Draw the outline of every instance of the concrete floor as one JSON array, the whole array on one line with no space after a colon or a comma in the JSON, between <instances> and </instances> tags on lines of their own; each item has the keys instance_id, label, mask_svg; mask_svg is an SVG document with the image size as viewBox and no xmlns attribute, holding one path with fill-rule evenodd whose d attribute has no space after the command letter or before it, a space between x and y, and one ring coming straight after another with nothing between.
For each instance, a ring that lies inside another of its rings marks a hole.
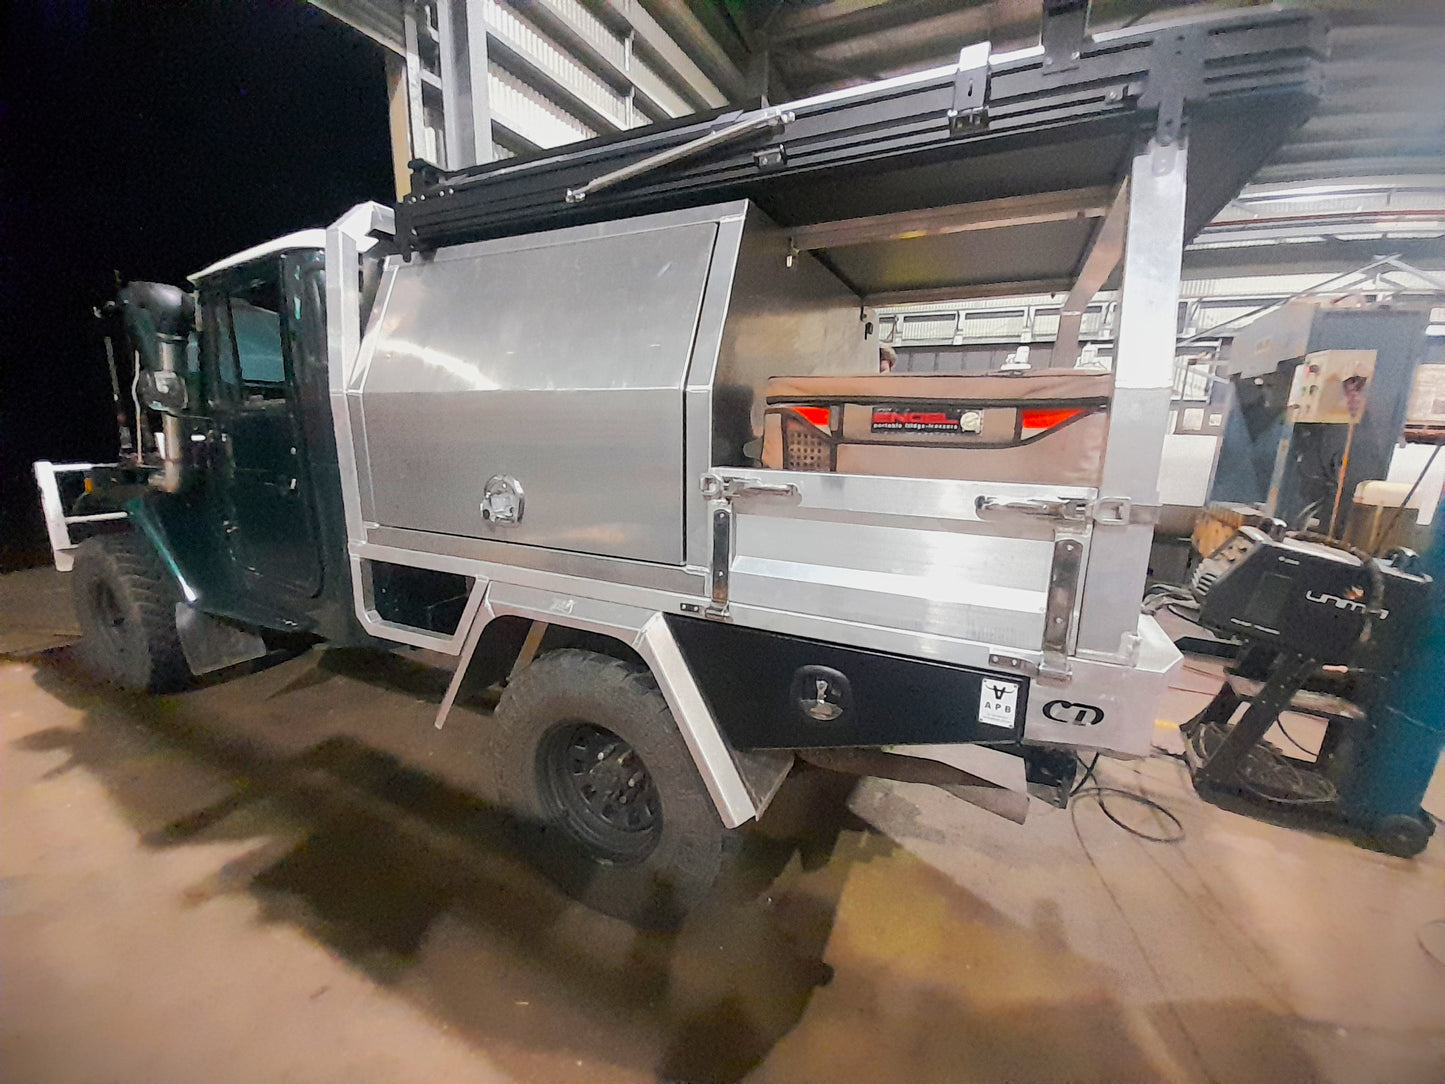
<instances>
[{"instance_id":1,"label":"concrete floor","mask_svg":"<svg viewBox=\"0 0 1445 1084\"><path fill-rule=\"evenodd\" d=\"M68 662L68 608L58 576L34 571L0 579L0 1075L10 1082L533 1081L1348 1081L1445 1081L1445 963L1436 960L1445 910L1445 841L1412 862L1367 852L1340 840L1266 825L1199 803L1175 761L1102 766L1104 780L1157 797L1184 823L1183 843L1146 844L1109 823L1092 800L1061 812L1037 805L1025 826L1015 826L924 786L864 783L843 807L846 785L821 771L795 777L752 840L746 874L723 901L672 936L640 933L569 903L530 870L493 814L469 795L482 778L474 751L485 713L459 713L440 734L428 725L446 676L405 658L319 650L176 697L133 699L88 684ZM1162 743L1216 685L1209 675L1187 670L1158 733Z\"/></svg>"}]
</instances>

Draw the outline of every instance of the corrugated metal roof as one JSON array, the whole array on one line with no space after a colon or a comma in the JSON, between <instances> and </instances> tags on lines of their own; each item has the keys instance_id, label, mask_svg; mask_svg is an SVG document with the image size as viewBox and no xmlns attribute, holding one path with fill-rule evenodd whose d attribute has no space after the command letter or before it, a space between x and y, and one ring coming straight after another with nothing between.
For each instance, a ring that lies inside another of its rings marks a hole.
<instances>
[{"instance_id":1,"label":"corrugated metal roof","mask_svg":"<svg viewBox=\"0 0 1445 1084\"><path fill-rule=\"evenodd\" d=\"M999 50L1039 41L1041 0L776 0L772 2L715 4L710 0L642 0L670 30L686 19L702 22L739 69L753 73L753 93L769 93L773 100L813 93L949 61L965 45L988 39ZM1445 174L1445 4L1437 0L1321 0L1311 6L1326 12L1333 26L1324 101L1314 116L1262 168L1256 180L1270 182L1396 174ZM1094 31L1198 10L1241 7L1241 3L1184 4L1169 0L1093 0L1090 27Z\"/></svg>"}]
</instances>

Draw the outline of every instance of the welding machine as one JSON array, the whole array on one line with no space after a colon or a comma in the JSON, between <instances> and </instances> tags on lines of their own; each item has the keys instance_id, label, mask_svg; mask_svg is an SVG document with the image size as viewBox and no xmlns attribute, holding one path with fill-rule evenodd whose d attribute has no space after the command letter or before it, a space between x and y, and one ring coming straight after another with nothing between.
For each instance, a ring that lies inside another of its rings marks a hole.
<instances>
[{"instance_id":1,"label":"welding machine","mask_svg":"<svg viewBox=\"0 0 1445 1084\"><path fill-rule=\"evenodd\" d=\"M1406 858L1427 846L1435 823L1419 806L1445 738L1440 710L1421 711L1420 682L1440 684L1438 665L1445 660L1445 619L1432 604L1430 573L1441 574L1445 547L1437 519L1436 544L1426 563L1404 550L1381 560L1323 537L1246 526L1200 564L1191 583L1204 627L1242 640L1245 646L1219 692L1206 708L1181 728L1196 791L1216 804L1297 825L1328 830ZM1312 764L1282 753L1261 741L1285 710L1324 718L1326 733Z\"/></svg>"}]
</instances>

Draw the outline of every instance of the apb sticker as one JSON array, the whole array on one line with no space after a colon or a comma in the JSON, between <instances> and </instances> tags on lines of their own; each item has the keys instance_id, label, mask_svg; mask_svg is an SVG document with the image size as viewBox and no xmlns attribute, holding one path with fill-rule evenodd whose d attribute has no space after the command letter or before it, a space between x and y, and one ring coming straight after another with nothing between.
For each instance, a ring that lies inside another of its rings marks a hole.
<instances>
[{"instance_id":1,"label":"apb sticker","mask_svg":"<svg viewBox=\"0 0 1445 1084\"><path fill-rule=\"evenodd\" d=\"M1017 718L1018 684L1009 681L987 678L983 680L979 698L978 717L979 722L987 725L1014 730Z\"/></svg>"}]
</instances>

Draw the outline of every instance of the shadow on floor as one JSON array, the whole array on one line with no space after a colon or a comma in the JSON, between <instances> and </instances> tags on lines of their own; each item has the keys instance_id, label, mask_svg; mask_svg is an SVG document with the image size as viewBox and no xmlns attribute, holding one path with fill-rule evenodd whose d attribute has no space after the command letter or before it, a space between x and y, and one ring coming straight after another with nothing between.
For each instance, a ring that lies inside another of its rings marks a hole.
<instances>
[{"instance_id":1,"label":"shadow on floor","mask_svg":"<svg viewBox=\"0 0 1445 1084\"><path fill-rule=\"evenodd\" d=\"M81 725L40 731L14 744L20 749L69 753L55 774L80 768L100 779L145 846L160 848L223 840L257 840L257 847L185 893L191 906L227 893L251 893L268 919L293 924L390 989L415 1002L523 1080L553 1080L559 1050L591 1065L575 1079L588 1079L599 1064L667 1081L734 1081L758 1067L796 1027L817 994L854 949L830 950L843 889L859 866L881 860L897 865L896 886L864 911L868 937L908 939L916 916L930 916L945 938L915 961L907 950L878 968L850 967L846 989L828 988L829 1012L775 1069L775 1079L878 1080L1140 1080L1214 1077L1174 1007L1132 1011L1111 992L1107 969L1074 953L1046 913L1028 924L1000 913L846 812L851 779L816 770L797 773L747 839L741 864L717 899L673 934L642 932L579 907L558 893L527 861L525 827L434 773L372 743L377 714L413 699L411 714L426 718L446 679L404 660L331 651L223 686L165 698L132 697L88 684L62 649L43 658L35 680L52 695L85 713ZM1262 1018L1258 1006L1201 1005L1221 1035L1248 1034L1253 1065L1269 1066L1272 1081L1313 1080L1309 1060L1279 1021ZM994 985L1016 968L1050 971L1079 996L1010 1002ZM966 975L968 953L999 954L1001 970ZM291 715L300 735L274 736ZM273 715L252 718L260 703Z\"/></svg>"}]
</instances>

